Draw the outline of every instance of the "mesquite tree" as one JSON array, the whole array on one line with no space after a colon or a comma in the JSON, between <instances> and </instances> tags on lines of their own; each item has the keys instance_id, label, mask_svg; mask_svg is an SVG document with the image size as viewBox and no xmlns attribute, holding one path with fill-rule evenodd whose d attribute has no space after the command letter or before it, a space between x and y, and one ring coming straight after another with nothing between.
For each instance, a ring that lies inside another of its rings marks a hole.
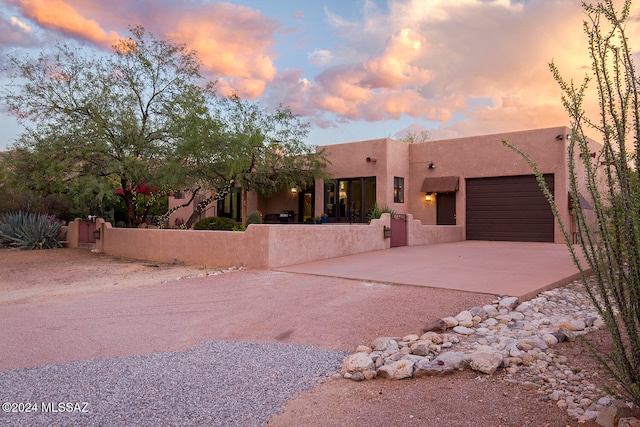
<instances>
[{"instance_id":1,"label":"mesquite tree","mask_svg":"<svg viewBox=\"0 0 640 427\"><path fill-rule=\"evenodd\" d=\"M580 187L585 188L592 202L593 213L576 203L572 211L579 237L578 246L585 260L581 260L565 227L561 224L563 235L575 262L580 270L584 286L596 308L604 320L614 345L614 351L606 354L592 348L606 369L621 386L627 397L640 406L640 181L639 177L640 147L640 79L633 61L633 53L625 32L625 26L630 16L631 0L626 1L619 11L610 0L605 0L594 3L582 3L588 17L583 26L588 39L591 72L579 86L565 80L552 62L550 68L563 93L562 102L571 119L572 133L568 146L568 161L571 196L574 201L580 200ZM558 220L558 209L537 167L527 155L505 140L506 145L516 150L532 165ZM590 117L584 110L591 94L595 94L599 109L597 117ZM596 132L603 143L600 151L595 153L587 135ZM578 168L583 171L585 182L579 182Z\"/></svg>"},{"instance_id":2,"label":"mesquite tree","mask_svg":"<svg viewBox=\"0 0 640 427\"><path fill-rule=\"evenodd\" d=\"M26 128L15 146L27 153L47 153L51 163L55 163L55 175L48 175L50 179L64 182L85 176L93 176L114 183L119 187L126 206L127 226L136 226L136 202L137 190L140 186L151 183L159 187L164 186L162 169L166 158L171 156L177 143L183 139L188 118L204 110L207 99L214 96L213 84L205 82L200 75L200 64L195 52L182 45L157 39L140 27L132 27L130 37L121 39L109 53L102 53L64 43L56 45L52 52L43 52L36 58L10 57L13 86L3 92L4 102Z\"/></svg>"}]
</instances>

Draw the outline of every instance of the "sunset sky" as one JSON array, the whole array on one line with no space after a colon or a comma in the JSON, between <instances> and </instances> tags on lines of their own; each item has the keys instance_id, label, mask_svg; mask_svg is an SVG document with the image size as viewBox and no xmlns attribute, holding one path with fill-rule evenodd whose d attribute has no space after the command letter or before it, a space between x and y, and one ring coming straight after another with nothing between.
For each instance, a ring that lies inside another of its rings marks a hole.
<instances>
[{"instance_id":1,"label":"sunset sky","mask_svg":"<svg viewBox=\"0 0 640 427\"><path fill-rule=\"evenodd\" d=\"M225 2L193 0L0 0L0 62L8 53L35 55L55 41L76 40L94 49L108 49L118 36L126 35L128 26L140 24L158 37L184 43L198 51L208 77L220 80L220 91L235 90L244 98L259 100L266 106L282 103L314 124L308 142L319 145L385 137L400 137L406 129L428 129L432 139L448 138L570 124L560 104L560 92L547 66L553 59L566 76L581 79L589 65L582 25L585 16L578 0L239 0ZM0 109L0 149L5 148L20 131L11 115Z\"/></svg>"}]
</instances>

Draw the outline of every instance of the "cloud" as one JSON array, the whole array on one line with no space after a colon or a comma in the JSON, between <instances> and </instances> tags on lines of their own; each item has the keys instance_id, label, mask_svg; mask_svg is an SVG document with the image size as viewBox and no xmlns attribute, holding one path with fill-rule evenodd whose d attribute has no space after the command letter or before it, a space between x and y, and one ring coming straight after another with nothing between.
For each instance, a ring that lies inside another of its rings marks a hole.
<instances>
[{"instance_id":1,"label":"cloud","mask_svg":"<svg viewBox=\"0 0 640 427\"><path fill-rule=\"evenodd\" d=\"M118 38L118 33L105 31L96 20L87 18L81 15L77 9L67 2L63 0L13 0L12 2L17 6L25 17L38 23L39 26L45 29L58 31L68 36L89 41L97 45L106 46L112 45Z\"/></svg>"},{"instance_id":2,"label":"cloud","mask_svg":"<svg viewBox=\"0 0 640 427\"><path fill-rule=\"evenodd\" d=\"M189 47L198 51L205 72L211 79L220 79L221 87L246 97L255 98L262 95L267 84L272 81L277 71L273 61L276 55L274 48L276 32L285 31L276 21L268 18L257 10L224 2L206 2L191 0L178 2L170 0L142 0L134 2L127 0L112 0L108 2L87 2L83 0L7 0L14 4L25 17L37 24L40 28L80 40L84 40L105 48L110 48L118 38L118 33L126 35L128 26L141 24L158 37L185 44Z\"/></svg>"},{"instance_id":3,"label":"cloud","mask_svg":"<svg viewBox=\"0 0 640 427\"><path fill-rule=\"evenodd\" d=\"M206 3L173 17L170 28L163 28L163 32L169 39L184 43L197 50L206 70L213 75L226 76L230 85L244 95L254 98L262 95L266 84L273 79L277 71L273 61L275 54L273 47L275 43L275 33L281 29L279 24L253 9L228 3Z\"/></svg>"},{"instance_id":4,"label":"cloud","mask_svg":"<svg viewBox=\"0 0 640 427\"><path fill-rule=\"evenodd\" d=\"M17 18L15 17L11 17L11 25L18 27L24 32L27 33L31 33L31 28L26 24L22 22Z\"/></svg>"},{"instance_id":5,"label":"cloud","mask_svg":"<svg viewBox=\"0 0 640 427\"><path fill-rule=\"evenodd\" d=\"M568 117L561 105L561 92L549 69L549 62L553 60L567 79L581 79L590 66L587 54L586 37L581 30L585 11L573 0L548 2L505 0L388 0L386 10L378 9L373 2L364 2L361 18L354 21L341 16L326 8L326 19L336 30L342 42L331 50L331 64L313 77L307 77L311 83L298 96L305 96L303 112L317 109L315 118L322 112L338 121L381 121L408 116L439 124L433 132L434 136L455 136L568 124ZM637 26L629 34L637 34Z\"/></svg>"},{"instance_id":6,"label":"cloud","mask_svg":"<svg viewBox=\"0 0 640 427\"><path fill-rule=\"evenodd\" d=\"M4 16L0 15L0 49L8 47L28 47L37 45L38 41L32 32L30 27L15 16L8 19Z\"/></svg>"},{"instance_id":7,"label":"cloud","mask_svg":"<svg viewBox=\"0 0 640 427\"><path fill-rule=\"evenodd\" d=\"M316 48L314 51L308 54L309 62L316 66L323 66L329 63L333 56L330 50L320 49Z\"/></svg>"}]
</instances>

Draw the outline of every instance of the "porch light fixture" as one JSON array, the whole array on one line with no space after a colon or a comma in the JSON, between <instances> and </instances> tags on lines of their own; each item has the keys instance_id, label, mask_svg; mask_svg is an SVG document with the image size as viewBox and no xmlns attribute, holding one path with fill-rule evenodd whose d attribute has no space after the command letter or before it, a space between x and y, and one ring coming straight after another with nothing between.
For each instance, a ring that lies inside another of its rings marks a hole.
<instances>
[{"instance_id":1,"label":"porch light fixture","mask_svg":"<svg viewBox=\"0 0 640 427\"><path fill-rule=\"evenodd\" d=\"M560 141L564 139L564 135L560 134L558 134L555 138L555 139Z\"/></svg>"},{"instance_id":2,"label":"porch light fixture","mask_svg":"<svg viewBox=\"0 0 640 427\"><path fill-rule=\"evenodd\" d=\"M433 197L433 193L425 193L425 201L432 201Z\"/></svg>"},{"instance_id":3,"label":"porch light fixture","mask_svg":"<svg viewBox=\"0 0 640 427\"><path fill-rule=\"evenodd\" d=\"M376 158L368 157L366 159L367 164L368 163L373 163L377 162L377 159Z\"/></svg>"},{"instance_id":4,"label":"porch light fixture","mask_svg":"<svg viewBox=\"0 0 640 427\"><path fill-rule=\"evenodd\" d=\"M430 162L427 164L427 168L430 169L435 169L435 167L436 167L434 162Z\"/></svg>"},{"instance_id":5,"label":"porch light fixture","mask_svg":"<svg viewBox=\"0 0 640 427\"><path fill-rule=\"evenodd\" d=\"M290 190L292 194L294 194L298 192L298 189L296 187L292 187Z\"/></svg>"}]
</instances>

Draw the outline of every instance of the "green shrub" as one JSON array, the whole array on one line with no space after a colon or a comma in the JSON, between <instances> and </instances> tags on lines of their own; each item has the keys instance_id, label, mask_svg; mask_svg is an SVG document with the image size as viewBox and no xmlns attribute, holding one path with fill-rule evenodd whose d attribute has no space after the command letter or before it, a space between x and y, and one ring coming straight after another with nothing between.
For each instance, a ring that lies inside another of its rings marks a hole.
<instances>
[{"instance_id":1,"label":"green shrub","mask_svg":"<svg viewBox=\"0 0 640 427\"><path fill-rule=\"evenodd\" d=\"M249 214L249 215L247 219L246 226L248 226L251 224L262 224L262 213L258 211L254 211Z\"/></svg>"},{"instance_id":2,"label":"green shrub","mask_svg":"<svg viewBox=\"0 0 640 427\"><path fill-rule=\"evenodd\" d=\"M234 227L237 225L235 221L230 218L220 217L215 216L205 218L199 221L195 224L194 229L199 230L214 230L233 231Z\"/></svg>"},{"instance_id":3,"label":"green shrub","mask_svg":"<svg viewBox=\"0 0 640 427\"><path fill-rule=\"evenodd\" d=\"M367 216L368 222L372 222L370 221L374 219L379 219L383 213L388 213L392 215L396 212L395 211L387 206L381 207L383 208L378 207L377 202L369 212Z\"/></svg>"},{"instance_id":4,"label":"green shrub","mask_svg":"<svg viewBox=\"0 0 640 427\"><path fill-rule=\"evenodd\" d=\"M22 249L46 249L59 247L63 246L59 239L62 223L54 217L49 215L44 214L26 213L21 211L19 212L5 214L0 220L0 245L5 246L13 246Z\"/></svg>"}]
</instances>

